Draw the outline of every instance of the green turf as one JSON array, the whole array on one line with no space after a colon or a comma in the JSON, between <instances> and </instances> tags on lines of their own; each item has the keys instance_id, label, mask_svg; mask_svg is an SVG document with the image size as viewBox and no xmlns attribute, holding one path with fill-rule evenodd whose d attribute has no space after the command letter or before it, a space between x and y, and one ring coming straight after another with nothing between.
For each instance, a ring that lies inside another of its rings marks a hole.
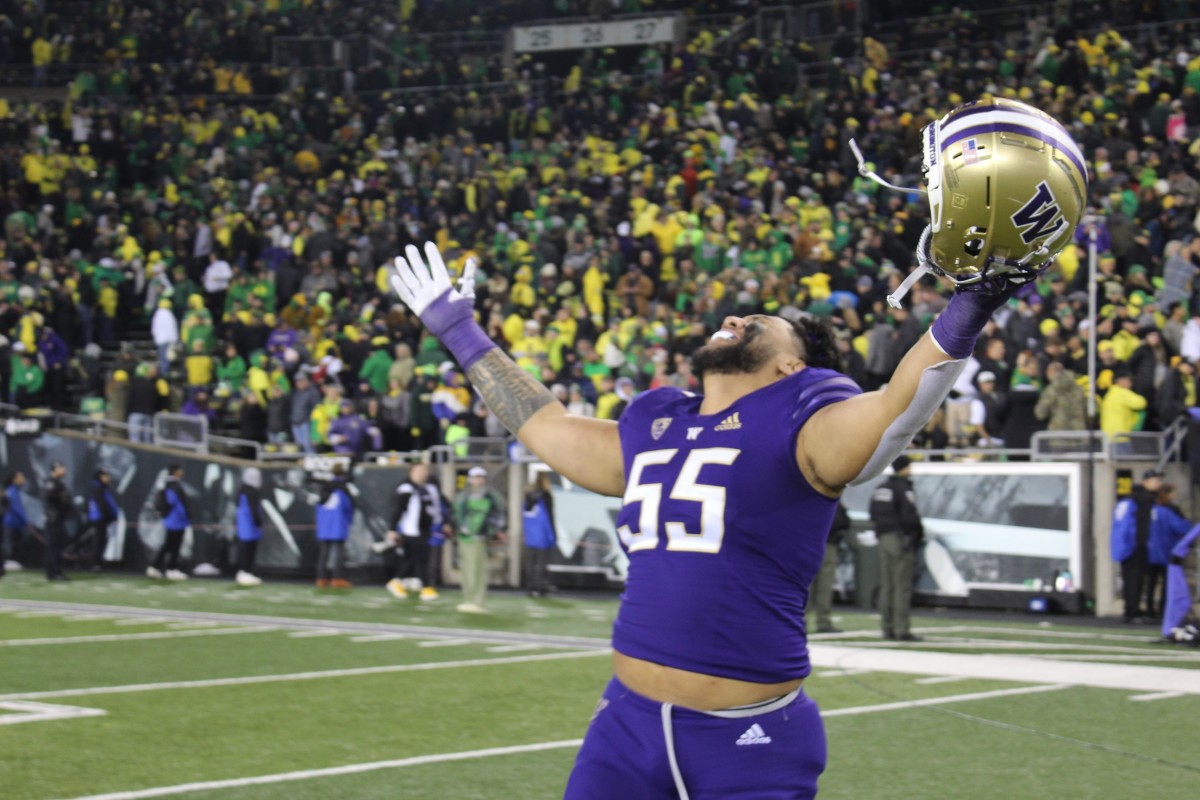
<instances>
[{"instance_id":1,"label":"green turf","mask_svg":"<svg viewBox=\"0 0 1200 800\"><path fill-rule=\"evenodd\" d=\"M514 592L491 592L486 604L497 613L485 616L465 616L454 611L463 598L457 590L446 590L437 602L423 603L411 595L404 601L393 599L381 585L363 585L347 591L318 590L309 585L288 582L268 583L252 589L238 588L229 580L196 579L178 584L143 579L85 575L67 584L50 584L35 574L27 572L7 577L0 585L0 598L137 606L141 608L244 614L264 614L297 618L472 628L490 630L607 638L618 606L614 595L598 595L585 605L555 598L533 599Z\"/></svg>"},{"instance_id":2,"label":"green turf","mask_svg":"<svg viewBox=\"0 0 1200 800\"><path fill-rule=\"evenodd\" d=\"M0 798L44 800L258 776L579 739L610 671L605 652L542 647L506 651L496 642L471 640L471 630L606 638L617 604L609 597L533 601L517 594L493 593L489 618L457 615L455 591L433 604L393 601L376 586L329 597L299 584L269 585L245 592L217 580L168 585L110 576L51 587L27 572L0 581L0 598L114 606L110 619L81 619L78 611L38 617L8 609L0 614L0 695L59 692L38 702L106 710L106 716L0 725ZM1072 689L828 717L829 767L821 782L821 798L1178 798L1194 796L1200 773L1200 695L1142 703L1129 700L1136 691ZM570 744L550 750L494 755L178 795L199 800L330 798L470 798L539 800L560 797L576 751ZM923 614L915 621L932 638L912 648L961 654L1155 659L1112 663L1197 668L1200 652L1150 644L1152 629L1096 628L1021 618L989 623ZM888 672L850 673L822 666L805 687L826 712L1030 686L987 679L918 684L919 675ZM306 638L290 628L225 633L243 625L234 620L209 629L159 621L118 624L142 608L460 629L463 640L446 646L433 634L388 641L356 642L360 631ZM851 647L880 646L876 616L839 609L848 636L815 637ZM193 686L99 694L70 694L71 690L251 677L270 679L241 685ZM2 641L70 637L136 636L147 632L170 637L3 646ZM282 681L281 676L374 667L390 671Z\"/></svg>"}]
</instances>

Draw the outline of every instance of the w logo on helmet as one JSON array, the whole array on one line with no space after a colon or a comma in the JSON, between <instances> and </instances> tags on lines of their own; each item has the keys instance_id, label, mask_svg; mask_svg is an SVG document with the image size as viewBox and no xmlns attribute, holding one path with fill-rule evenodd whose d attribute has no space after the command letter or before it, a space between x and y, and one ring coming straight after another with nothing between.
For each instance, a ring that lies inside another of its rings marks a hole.
<instances>
[{"instance_id":1,"label":"w logo on helmet","mask_svg":"<svg viewBox=\"0 0 1200 800\"><path fill-rule=\"evenodd\" d=\"M1038 185L1034 196L1012 215L1011 219L1015 227L1021 229L1021 239L1025 244L1029 244L1050 234L1057 232L1065 223L1060 207L1046 182L1042 181Z\"/></svg>"}]
</instances>

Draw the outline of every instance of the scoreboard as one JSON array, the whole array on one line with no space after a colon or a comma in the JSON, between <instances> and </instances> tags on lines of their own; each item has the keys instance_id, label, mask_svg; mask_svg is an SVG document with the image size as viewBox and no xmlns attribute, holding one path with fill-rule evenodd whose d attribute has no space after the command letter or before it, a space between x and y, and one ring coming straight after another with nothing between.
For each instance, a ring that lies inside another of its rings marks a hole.
<instances>
[{"instance_id":1,"label":"scoreboard","mask_svg":"<svg viewBox=\"0 0 1200 800\"><path fill-rule=\"evenodd\" d=\"M640 17L626 20L518 26L511 29L512 52L518 53L660 44L681 41L684 35L685 22L683 16Z\"/></svg>"}]
</instances>

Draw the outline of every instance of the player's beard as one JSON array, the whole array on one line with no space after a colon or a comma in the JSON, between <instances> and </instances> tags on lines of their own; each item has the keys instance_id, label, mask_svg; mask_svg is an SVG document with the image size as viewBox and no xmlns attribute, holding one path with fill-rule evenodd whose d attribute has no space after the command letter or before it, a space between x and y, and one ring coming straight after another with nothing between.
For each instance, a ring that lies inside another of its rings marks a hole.
<instances>
[{"instance_id":1,"label":"player's beard","mask_svg":"<svg viewBox=\"0 0 1200 800\"><path fill-rule=\"evenodd\" d=\"M706 374L747 374L755 372L765 364L769 355L762 342L757 341L761 332L760 327L752 326L745 330L742 339L731 345L706 345L696 350L692 357L693 370L701 382Z\"/></svg>"}]
</instances>

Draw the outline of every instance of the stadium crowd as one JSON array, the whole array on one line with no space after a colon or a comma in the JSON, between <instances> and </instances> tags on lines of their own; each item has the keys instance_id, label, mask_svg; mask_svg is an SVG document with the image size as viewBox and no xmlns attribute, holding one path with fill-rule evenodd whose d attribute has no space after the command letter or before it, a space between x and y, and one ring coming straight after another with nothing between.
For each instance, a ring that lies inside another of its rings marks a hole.
<instances>
[{"instance_id":1,"label":"stadium crowd","mask_svg":"<svg viewBox=\"0 0 1200 800\"><path fill-rule=\"evenodd\" d=\"M827 55L798 40L727 39L704 30L686 43L625 53L589 51L560 77L527 56L506 70L499 55L477 58L451 79L447 60L405 52L413 68L365 64L339 85L313 87L301 71L239 66L269 44L270 31L258 23L230 28L267 37L265 44L215 30L205 2L162 3L163 16L103 4L117 24L73 37L64 62L97 58L73 79L66 103L0 100L0 381L11 404L98 415L129 424L131 438L148 439L151 415L166 409L208 416L213 426L249 440L340 452L423 448L502 431L440 347L389 291L389 260L407 244L434 240L457 272L468 258L479 262L478 309L487 331L576 412L614 419L635 393L660 385L697 386L687 358L728 314L810 314L830 319L849 374L867 389L879 387L946 302L949 286L924 278L900 310L884 301L916 264L913 253L928 216L923 195L890 193L858 175L849 140L856 139L874 169L897 185L920 186L920 129L955 105L988 94L1036 104L1069 127L1090 161L1090 221L1042 279L997 315L951 399L918 441L926 446L1027 445L1036 429L1084 429L1087 327L1098 336L1100 427L1108 433L1163 428L1197 401L1200 308L1192 286L1200 260L1200 19L1126 29L1077 17L1086 4L1074 4L1062 18L1032 17L1017 36L1005 36L967 11L938 23L936 46L898 56L895 41L841 34ZM0 54L38 53L35 4L22 4L0 24ZM297 30L329 3L229 3L229 22L286 8ZM395 13L391 3L364 3L362 15L336 21L347 29ZM936 28L917 19L901 30L905 42L928 42ZM129 343L147 330L157 355L140 361ZM1087 244L1095 232L1099 280L1088 282ZM400 4L428 15L455 3ZM450 87L406 95L405 84ZM415 41L396 19L395 42ZM1087 319L1089 291L1096 293L1097 317ZM133 58L121 51L133 31Z\"/></svg>"}]
</instances>

